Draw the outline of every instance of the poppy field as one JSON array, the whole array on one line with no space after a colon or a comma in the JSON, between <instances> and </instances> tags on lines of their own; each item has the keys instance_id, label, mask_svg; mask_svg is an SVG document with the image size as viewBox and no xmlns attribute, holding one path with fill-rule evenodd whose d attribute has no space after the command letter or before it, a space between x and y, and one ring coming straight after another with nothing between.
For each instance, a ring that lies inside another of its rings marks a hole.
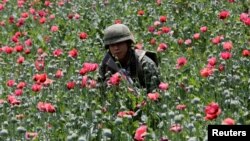
<instances>
[{"instance_id":1,"label":"poppy field","mask_svg":"<svg viewBox=\"0 0 250 141\"><path fill-rule=\"evenodd\" d=\"M236 125L250 124L250 17L250 0L111 0L0 0L0 7L0 140L6 141L21 140L19 141L32 140L37 141L44 140L91 141L171 141L207 141L207 126L211 124ZM156 92L146 93L146 89L138 88L138 95L121 75L116 74L111 77L108 86L105 90L100 88L98 69L106 51L103 44L103 31L109 25L122 23L129 27L136 41L134 48L157 52L161 82Z\"/></svg>"}]
</instances>

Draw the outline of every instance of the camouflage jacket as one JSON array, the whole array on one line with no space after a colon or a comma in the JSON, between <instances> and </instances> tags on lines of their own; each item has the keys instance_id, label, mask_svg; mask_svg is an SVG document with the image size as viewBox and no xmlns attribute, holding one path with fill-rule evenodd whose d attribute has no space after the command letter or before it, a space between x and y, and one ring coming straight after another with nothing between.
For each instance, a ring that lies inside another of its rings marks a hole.
<instances>
[{"instance_id":1,"label":"camouflage jacket","mask_svg":"<svg viewBox=\"0 0 250 141\"><path fill-rule=\"evenodd\" d=\"M139 87L145 88L147 89L147 93L151 92L156 89L157 89L160 82L159 75L159 71L157 66L155 62L147 56L144 54L139 54L134 51L135 50L130 50L130 55L128 65L124 66L120 66L119 68L125 69L134 82L138 84L138 81L140 85L138 86L139 85L135 86L141 88ZM107 52L107 53L102 61L102 62L99 69L99 73L101 81L106 82L112 74L116 73L116 71L114 69L110 68L108 64L110 62L107 60L111 59L115 60L115 58L113 58L110 52Z\"/></svg>"}]
</instances>

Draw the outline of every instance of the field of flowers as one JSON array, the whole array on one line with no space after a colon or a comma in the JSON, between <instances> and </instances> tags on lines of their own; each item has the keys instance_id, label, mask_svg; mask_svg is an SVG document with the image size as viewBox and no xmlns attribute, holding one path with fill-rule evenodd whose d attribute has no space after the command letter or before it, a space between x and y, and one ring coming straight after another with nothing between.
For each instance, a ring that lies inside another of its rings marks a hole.
<instances>
[{"instance_id":1,"label":"field of flowers","mask_svg":"<svg viewBox=\"0 0 250 141\"><path fill-rule=\"evenodd\" d=\"M65 140L88 141L106 140L119 141L129 141L133 140L140 141L179 141L183 140L194 141L207 141L207 124L250 124L250 25L250 0L0 0L0 6L0 140L6 141L23 140ZM98 76L98 67L106 51L103 46L103 31L108 25L122 23L128 25L136 40L135 48L155 51L159 59L159 67L161 74L161 83L157 92L148 94L140 88L138 97L129 89L125 80L121 80L119 84L107 88L104 92L99 89L97 80Z\"/></svg>"}]
</instances>

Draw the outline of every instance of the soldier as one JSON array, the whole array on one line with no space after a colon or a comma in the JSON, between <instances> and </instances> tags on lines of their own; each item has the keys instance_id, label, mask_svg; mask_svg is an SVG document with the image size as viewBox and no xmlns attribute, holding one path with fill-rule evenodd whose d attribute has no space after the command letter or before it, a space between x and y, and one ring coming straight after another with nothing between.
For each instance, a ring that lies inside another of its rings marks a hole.
<instances>
[{"instance_id":1,"label":"soldier","mask_svg":"<svg viewBox=\"0 0 250 141\"><path fill-rule=\"evenodd\" d=\"M147 93L153 92L158 86L160 82L159 77L159 71L157 67L157 61L153 62L157 58L155 53L149 52L142 50L135 50L132 46L135 42L134 38L129 29L126 25L122 24L115 24L108 27L104 30L104 47L108 50L100 66L99 73L102 81L107 83L108 74L113 74L121 70L124 70L126 77L130 84L136 81L142 87L147 89ZM154 58L153 60L150 58Z\"/></svg>"}]
</instances>

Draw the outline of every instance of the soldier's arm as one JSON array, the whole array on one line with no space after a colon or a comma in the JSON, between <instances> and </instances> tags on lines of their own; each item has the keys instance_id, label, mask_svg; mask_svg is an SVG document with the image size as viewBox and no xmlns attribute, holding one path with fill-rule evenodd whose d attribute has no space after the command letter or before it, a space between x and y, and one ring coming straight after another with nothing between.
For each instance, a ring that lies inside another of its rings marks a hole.
<instances>
[{"instance_id":1,"label":"soldier's arm","mask_svg":"<svg viewBox=\"0 0 250 141\"><path fill-rule=\"evenodd\" d=\"M144 56L141 62L142 64L143 77L145 81L144 81L146 86L147 92L148 93L152 92L157 89L159 84L160 84L160 80L159 75L160 75L159 70L155 63L149 58L146 56Z\"/></svg>"}]
</instances>

